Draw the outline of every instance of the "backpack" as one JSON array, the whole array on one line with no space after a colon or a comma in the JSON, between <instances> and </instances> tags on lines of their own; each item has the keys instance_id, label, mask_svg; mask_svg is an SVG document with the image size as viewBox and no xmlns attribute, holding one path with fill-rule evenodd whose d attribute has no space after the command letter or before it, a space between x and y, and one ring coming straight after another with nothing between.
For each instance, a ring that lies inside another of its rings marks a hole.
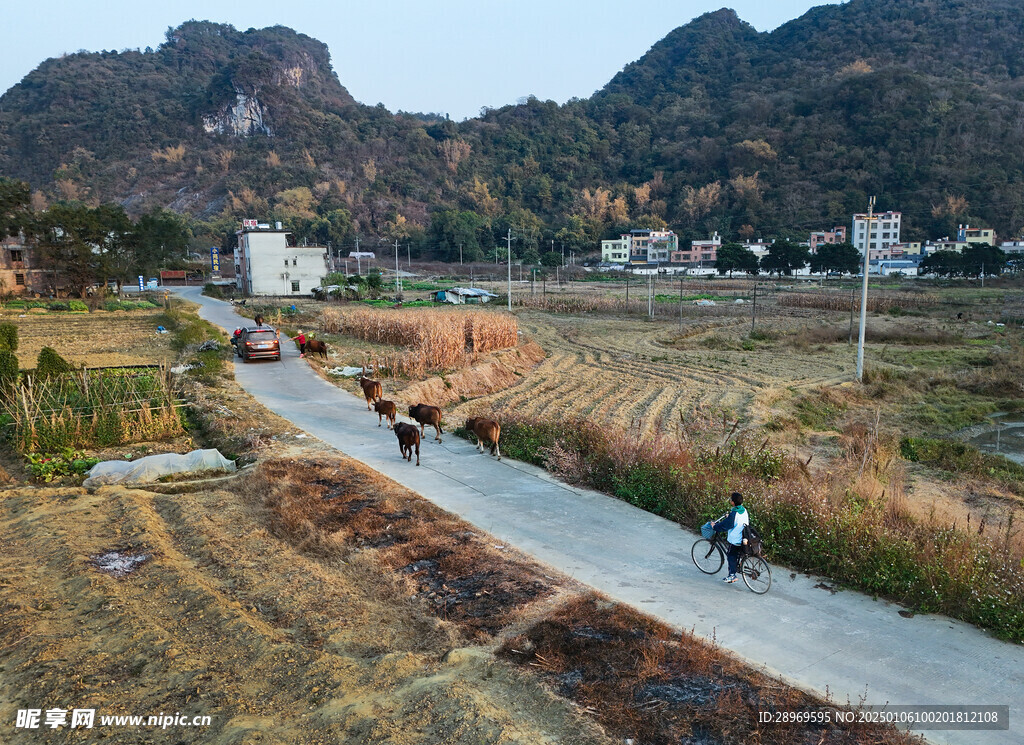
<instances>
[{"instance_id":1,"label":"backpack","mask_svg":"<svg viewBox=\"0 0 1024 745\"><path fill-rule=\"evenodd\" d=\"M757 530L752 525L748 524L743 528L743 538L747 540L745 549L747 554L758 557L762 556L763 548L763 542L761 537Z\"/></svg>"}]
</instances>

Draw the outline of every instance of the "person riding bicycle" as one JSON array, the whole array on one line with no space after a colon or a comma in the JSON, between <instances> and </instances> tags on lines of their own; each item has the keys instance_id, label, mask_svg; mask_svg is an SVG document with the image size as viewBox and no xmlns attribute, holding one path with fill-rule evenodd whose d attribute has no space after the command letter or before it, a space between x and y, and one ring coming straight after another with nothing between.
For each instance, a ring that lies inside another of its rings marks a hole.
<instances>
[{"instance_id":1,"label":"person riding bicycle","mask_svg":"<svg viewBox=\"0 0 1024 745\"><path fill-rule=\"evenodd\" d=\"M742 506L743 496L739 492L735 492L730 496L733 507L729 514L711 524L712 529L716 532L726 533L726 540L729 545L727 553L729 573L723 582L734 583L738 579L736 574L738 562L743 550L743 546L747 541L743 536L743 530L750 522L748 511Z\"/></svg>"}]
</instances>

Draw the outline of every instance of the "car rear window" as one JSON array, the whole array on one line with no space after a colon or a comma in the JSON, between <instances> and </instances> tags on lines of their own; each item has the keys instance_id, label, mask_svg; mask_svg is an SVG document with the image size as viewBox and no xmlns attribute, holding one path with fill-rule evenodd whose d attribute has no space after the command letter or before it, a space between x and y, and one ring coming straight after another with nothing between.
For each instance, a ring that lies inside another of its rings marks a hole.
<instances>
[{"instance_id":1,"label":"car rear window","mask_svg":"<svg viewBox=\"0 0 1024 745\"><path fill-rule=\"evenodd\" d=\"M274 332L268 331L257 331L248 333L246 337L247 341L273 341L277 338Z\"/></svg>"}]
</instances>

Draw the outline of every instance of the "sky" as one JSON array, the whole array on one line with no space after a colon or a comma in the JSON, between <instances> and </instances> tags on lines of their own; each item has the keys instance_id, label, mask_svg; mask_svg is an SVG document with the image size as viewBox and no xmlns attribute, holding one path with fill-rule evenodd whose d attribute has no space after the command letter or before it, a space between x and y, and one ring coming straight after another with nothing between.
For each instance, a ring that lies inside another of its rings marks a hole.
<instances>
[{"instance_id":1,"label":"sky","mask_svg":"<svg viewBox=\"0 0 1024 745\"><path fill-rule=\"evenodd\" d=\"M573 97L586 98L607 83L620 70L677 27L706 12L729 6L759 31L769 31L827 0L516 0L317 0L180 1L163 4L134 0L35 0L6 4L0 29L0 91L6 91L47 58L80 51L119 50L160 46L166 30L190 19L228 23L242 30L283 24L327 44L338 79L358 101L371 105L382 103L391 111L444 113L457 120L479 115L481 108L505 106L530 95L563 103Z\"/></svg>"}]
</instances>

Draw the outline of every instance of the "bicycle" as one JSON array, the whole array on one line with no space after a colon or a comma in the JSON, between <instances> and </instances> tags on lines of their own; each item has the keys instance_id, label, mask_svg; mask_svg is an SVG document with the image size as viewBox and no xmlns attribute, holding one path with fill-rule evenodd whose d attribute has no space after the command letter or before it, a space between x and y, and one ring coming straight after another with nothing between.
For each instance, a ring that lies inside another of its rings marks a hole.
<instances>
[{"instance_id":1,"label":"bicycle","mask_svg":"<svg viewBox=\"0 0 1024 745\"><path fill-rule=\"evenodd\" d=\"M726 559L725 533L716 533L710 538L701 538L694 543L690 553L697 568L705 574L713 575L720 571ZM772 581L769 564L761 557L748 554L744 552L739 559L737 570L748 589L757 594L764 594L769 590Z\"/></svg>"}]
</instances>

